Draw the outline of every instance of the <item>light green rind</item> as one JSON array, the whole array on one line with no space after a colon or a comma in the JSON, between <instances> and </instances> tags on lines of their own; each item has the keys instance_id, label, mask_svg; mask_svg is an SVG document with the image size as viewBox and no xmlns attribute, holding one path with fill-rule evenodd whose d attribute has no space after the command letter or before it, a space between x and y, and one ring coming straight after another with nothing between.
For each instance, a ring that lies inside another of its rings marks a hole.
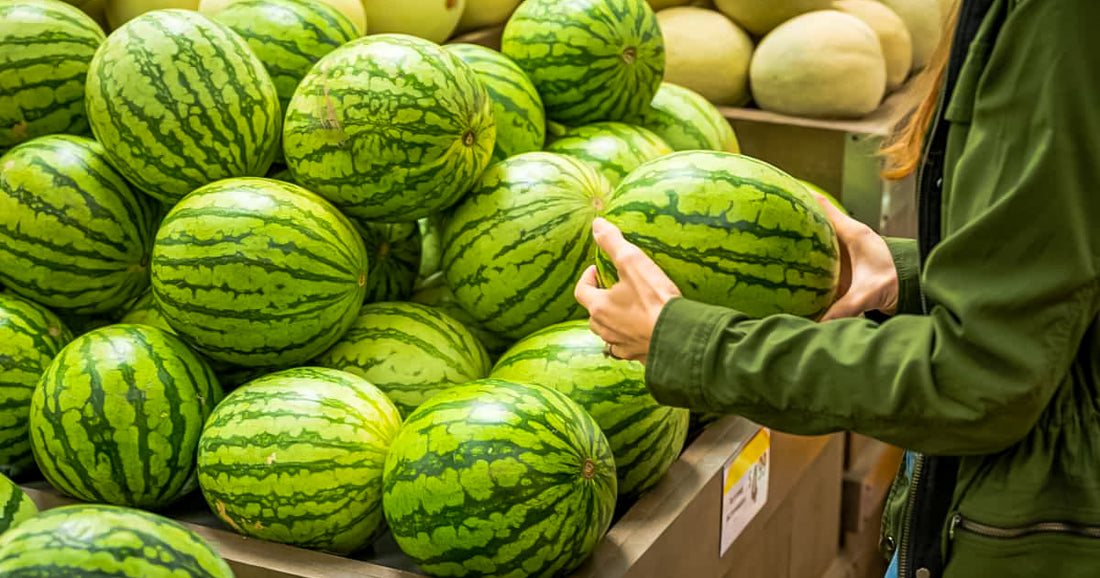
<instances>
[{"instance_id":1,"label":"light green rind","mask_svg":"<svg viewBox=\"0 0 1100 578\"><path fill-rule=\"evenodd\" d=\"M149 199L132 191L119 173L108 163L109 155L103 146L89 138L67 135L51 135L23 143L0 158L0 282L17 293L44 305L78 314L111 312L140 294L148 285L148 264L156 222L155 212Z\"/></svg>"},{"instance_id":2,"label":"light green rind","mask_svg":"<svg viewBox=\"0 0 1100 578\"><path fill-rule=\"evenodd\" d=\"M716 107L699 94L691 90L668 82L663 82L649 107L636 119L637 123L658 135L676 151L709 150L740 153L739 142L729 122Z\"/></svg>"},{"instance_id":3,"label":"light green rind","mask_svg":"<svg viewBox=\"0 0 1100 578\"><path fill-rule=\"evenodd\" d=\"M105 36L102 29L82 11L63 2L52 0L21 0L0 2L0 80L0 153L17 144L40 136L59 133L86 134L90 132L84 108L84 86L89 64Z\"/></svg>"},{"instance_id":4,"label":"light green rind","mask_svg":"<svg viewBox=\"0 0 1100 578\"><path fill-rule=\"evenodd\" d=\"M357 229L363 238L370 265L370 270L365 289L365 302L403 301L408 299L412 294L421 263L422 240L418 223L356 223Z\"/></svg>"},{"instance_id":5,"label":"light green rind","mask_svg":"<svg viewBox=\"0 0 1100 578\"><path fill-rule=\"evenodd\" d=\"M274 83L246 42L229 28L190 10L155 10L134 18L113 32L92 60L87 81L87 114L95 136L105 146L111 162L135 187L170 205L197 188L223 178L265 175L276 154L282 116Z\"/></svg>"},{"instance_id":6,"label":"light green rind","mask_svg":"<svg viewBox=\"0 0 1100 578\"><path fill-rule=\"evenodd\" d=\"M644 163L673 152L673 149L655 134L644 128L619 122L600 122L568 130L560 137L546 147L546 151L570 156L582 161L598 171L607 178L612 187L616 186L633 170Z\"/></svg>"},{"instance_id":7,"label":"light green rind","mask_svg":"<svg viewBox=\"0 0 1100 578\"><path fill-rule=\"evenodd\" d=\"M177 333L211 359L248 367L285 367L305 362L331 346L353 322L364 297L369 267L363 243L351 222L325 200L296 185L270 179L244 178L223 180L194 191L172 209L158 231L152 259L152 287L159 310Z\"/></svg>"},{"instance_id":8,"label":"light green rind","mask_svg":"<svg viewBox=\"0 0 1100 578\"><path fill-rule=\"evenodd\" d=\"M810 191L820 194L826 198L831 204L846 214L851 214L833 195L814 184L804 180L799 179L798 181Z\"/></svg>"},{"instance_id":9,"label":"light green rind","mask_svg":"<svg viewBox=\"0 0 1100 578\"><path fill-rule=\"evenodd\" d=\"M37 508L34 503L22 490L19 486L5 475L0 472L0 537L9 530L14 528L21 523L35 516L38 512Z\"/></svg>"},{"instance_id":10,"label":"light green rind","mask_svg":"<svg viewBox=\"0 0 1100 578\"><path fill-rule=\"evenodd\" d=\"M421 281L420 286L409 300L412 302L430 306L459 322L470 331L485 348L488 353L498 355L511 346L514 340L502 337L484 328L455 302L454 294L446 285L443 278L442 272L438 272Z\"/></svg>"},{"instance_id":11,"label":"light green rind","mask_svg":"<svg viewBox=\"0 0 1100 578\"><path fill-rule=\"evenodd\" d=\"M32 398L30 417L31 440L36 462L47 480L59 491L82 500L144 508L165 507L193 488L197 445L202 426L223 394L211 369L177 337L154 327L141 325L111 325L76 338L55 357L43 375Z\"/></svg>"},{"instance_id":12,"label":"light green rind","mask_svg":"<svg viewBox=\"0 0 1100 578\"><path fill-rule=\"evenodd\" d=\"M745 156L709 151L675 153L643 165L622 182L613 194L604 217L621 228L625 238L649 254L688 299L730 307L757 318L781 312L816 319L833 303L841 265L835 232L817 202L799 182L769 164ZM615 282L614 265L601 253L598 262L601 284L607 288Z\"/></svg>"},{"instance_id":13,"label":"light green rind","mask_svg":"<svg viewBox=\"0 0 1100 578\"><path fill-rule=\"evenodd\" d=\"M387 450L400 429L401 419L396 408L377 387L352 374L324 368L294 368L255 379L229 394L209 418L199 443L198 480L208 504L229 527L242 534L276 542L345 554L367 547L382 525L382 471Z\"/></svg>"},{"instance_id":14,"label":"light green rind","mask_svg":"<svg viewBox=\"0 0 1100 578\"><path fill-rule=\"evenodd\" d=\"M41 376L52 360L72 338L72 334L57 316L43 307L14 295L0 294L0 475L15 477L34 467L28 427L31 398ZM5 502L0 495L0 505Z\"/></svg>"},{"instance_id":15,"label":"light green rind","mask_svg":"<svg viewBox=\"0 0 1100 578\"><path fill-rule=\"evenodd\" d=\"M451 387L488 376L490 366L489 359L482 345L462 324L433 308L415 303L372 303L364 306L352 327L336 345L314 360L316 364L349 372L361 376L385 392L401 412L405 417L432 396Z\"/></svg>"},{"instance_id":16,"label":"light green rind","mask_svg":"<svg viewBox=\"0 0 1100 578\"><path fill-rule=\"evenodd\" d=\"M542 101L534 85L523 70L507 57L499 52L483 46L470 44L449 44L444 47L468 64L478 75L484 84L493 103L493 114L497 129L496 143L493 150L492 161L497 162L518 154L542 150L546 134L546 120Z\"/></svg>"},{"instance_id":17,"label":"light green rind","mask_svg":"<svg viewBox=\"0 0 1100 578\"><path fill-rule=\"evenodd\" d=\"M508 22L503 33L502 52L528 74L542 97L549 118L570 126L576 126L604 120L627 120L642 112L656 93L664 73L665 59L664 44L656 16L645 0L527 0L520 5Z\"/></svg>"},{"instance_id":18,"label":"light green rind","mask_svg":"<svg viewBox=\"0 0 1100 578\"><path fill-rule=\"evenodd\" d=\"M416 221L417 223L422 241L420 265L415 288L422 286L426 279L438 273L441 267L442 245L442 231L444 227L444 218L442 214L437 213Z\"/></svg>"},{"instance_id":19,"label":"light green rind","mask_svg":"<svg viewBox=\"0 0 1100 578\"><path fill-rule=\"evenodd\" d=\"M475 72L460 59L427 40L396 34L377 34L354 41L323 57L300 84L288 108L283 140L285 157L295 181L330 200L350 216L367 221L413 221L453 205L467 191L490 161L496 134L490 97Z\"/></svg>"},{"instance_id":20,"label":"light green rind","mask_svg":"<svg viewBox=\"0 0 1100 578\"><path fill-rule=\"evenodd\" d=\"M555 325L524 338L500 357L491 373L490 377L507 381L540 385L558 390L582 406L596 421L609 441L615 459L620 502L629 503L660 481L679 456L686 438L689 416L688 410L659 405L645 387L645 367L638 362L617 360L603 354L605 343L589 330L587 319Z\"/></svg>"},{"instance_id":21,"label":"light green rind","mask_svg":"<svg viewBox=\"0 0 1100 578\"><path fill-rule=\"evenodd\" d=\"M615 467L609 444L592 417L565 395L550 389L489 379L458 387L430 399L409 417L390 450L385 466L383 505L388 524L398 545L429 575L444 577L563 577L583 562L610 526L616 495Z\"/></svg>"},{"instance_id":22,"label":"light green rind","mask_svg":"<svg viewBox=\"0 0 1100 578\"><path fill-rule=\"evenodd\" d=\"M574 285L595 256L596 247L591 234L591 223L605 205L609 190L607 180L581 161L563 155L535 152L516 156L490 167L467 197L454 211L447 223L443 239L443 270L446 283L454 293L456 302L485 328L506 338L518 339L552 324L583 317L584 310L573 297Z\"/></svg>"},{"instance_id":23,"label":"light green rind","mask_svg":"<svg viewBox=\"0 0 1100 578\"><path fill-rule=\"evenodd\" d=\"M175 333L157 307L151 289L144 292L137 300L132 303L123 316L119 319L119 323L132 324L139 324L153 326L168 332Z\"/></svg>"},{"instance_id":24,"label":"light green rind","mask_svg":"<svg viewBox=\"0 0 1100 578\"><path fill-rule=\"evenodd\" d=\"M176 522L148 512L106 505L73 505L49 510L23 523L6 535L0 543L0 575L15 578L25 577L124 578L233 578L233 572L213 547L197 534Z\"/></svg>"}]
</instances>

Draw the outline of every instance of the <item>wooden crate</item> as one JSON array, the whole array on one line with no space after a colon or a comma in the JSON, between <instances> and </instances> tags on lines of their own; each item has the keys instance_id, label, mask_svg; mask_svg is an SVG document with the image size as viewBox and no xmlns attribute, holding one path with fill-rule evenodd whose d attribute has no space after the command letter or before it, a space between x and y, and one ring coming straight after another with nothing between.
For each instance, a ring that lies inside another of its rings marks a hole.
<instances>
[{"instance_id":1,"label":"wooden crate","mask_svg":"<svg viewBox=\"0 0 1100 578\"><path fill-rule=\"evenodd\" d=\"M769 578L789 578L820 575L834 557L839 529L843 442L842 436L801 437L772 433L768 502L724 556L719 556L720 516L724 466L761 428L743 419L729 416L706 429L683 453L666 478L619 519L588 560L573 576L580 578L667 578L672 577L717 578L731 574ZM180 520L210 541L230 564L238 578L333 578L351 576L366 578L418 578L422 576L387 537L379 541L372 552L356 560L243 537L225 530L201 503L201 497L193 507L182 505L165 514ZM71 503L41 483L24 486L27 492L42 509Z\"/></svg>"}]
</instances>

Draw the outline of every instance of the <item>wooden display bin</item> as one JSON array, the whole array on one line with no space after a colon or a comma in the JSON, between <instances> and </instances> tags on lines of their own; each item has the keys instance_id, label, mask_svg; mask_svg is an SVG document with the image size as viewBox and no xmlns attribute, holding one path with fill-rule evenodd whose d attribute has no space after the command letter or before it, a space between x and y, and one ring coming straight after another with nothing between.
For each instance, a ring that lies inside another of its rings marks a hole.
<instances>
[{"instance_id":1,"label":"wooden display bin","mask_svg":"<svg viewBox=\"0 0 1100 578\"><path fill-rule=\"evenodd\" d=\"M684 451L665 479L617 520L588 561L572 576L587 578L648 578L750 576L757 578L801 578L821 575L834 559L839 538L841 487L844 445L842 436L798 437L772 432L766 504L751 520L723 557L719 555L725 467L761 429L743 418L728 417L710 426ZM414 578L422 576L386 535L368 554L355 560L240 536L226 530L196 495L164 514L182 521L211 542L232 567L238 578ZM40 508L46 509L72 503L41 482L23 486Z\"/></svg>"}]
</instances>

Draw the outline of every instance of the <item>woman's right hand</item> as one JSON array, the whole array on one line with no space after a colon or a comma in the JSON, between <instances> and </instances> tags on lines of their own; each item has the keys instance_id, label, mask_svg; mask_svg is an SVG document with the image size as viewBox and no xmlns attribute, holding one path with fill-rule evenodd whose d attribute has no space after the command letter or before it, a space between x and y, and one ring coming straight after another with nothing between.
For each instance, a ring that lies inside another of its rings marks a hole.
<instances>
[{"instance_id":1,"label":"woman's right hand","mask_svg":"<svg viewBox=\"0 0 1100 578\"><path fill-rule=\"evenodd\" d=\"M896 311L898 300L898 278L892 255L885 241L868 226L850 217L839 210L822 195L814 193L816 199L823 208L837 233L841 256L841 273L837 299L822 317L820 321L858 316L868 311L876 310L886 314L892 314Z\"/></svg>"}]
</instances>

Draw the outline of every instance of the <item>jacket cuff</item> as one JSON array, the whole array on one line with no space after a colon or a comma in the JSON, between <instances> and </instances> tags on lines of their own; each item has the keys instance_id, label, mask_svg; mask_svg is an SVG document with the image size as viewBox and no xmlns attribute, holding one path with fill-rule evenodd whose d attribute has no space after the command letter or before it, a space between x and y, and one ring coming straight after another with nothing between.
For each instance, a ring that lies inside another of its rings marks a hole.
<instances>
[{"instance_id":1,"label":"jacket cuff","mask_svg":"<svg viewBox=\"0 0 1100 578\"><path fill-rule=\"evenodd\" d=\"M709 407L703 385L704 359L718 333L740 314L727 308L710 305L675 297L665 305L659 316L651 338L645 369L646 384L653 397L662 405L700 409Z\"/></svg>"},{"instance_id":2,"label":"jacket cuff","mask_svg":"<svg viewBox=\"0 0 1100 578\"><path fill-rule=\"evenodd\" d=\"M892 256L898 277L898 300L896 314L920 314L923 309L920 285L920 261L918 245L916 239L892 238L884 238Z\"/></svg>"}]
</instances>

